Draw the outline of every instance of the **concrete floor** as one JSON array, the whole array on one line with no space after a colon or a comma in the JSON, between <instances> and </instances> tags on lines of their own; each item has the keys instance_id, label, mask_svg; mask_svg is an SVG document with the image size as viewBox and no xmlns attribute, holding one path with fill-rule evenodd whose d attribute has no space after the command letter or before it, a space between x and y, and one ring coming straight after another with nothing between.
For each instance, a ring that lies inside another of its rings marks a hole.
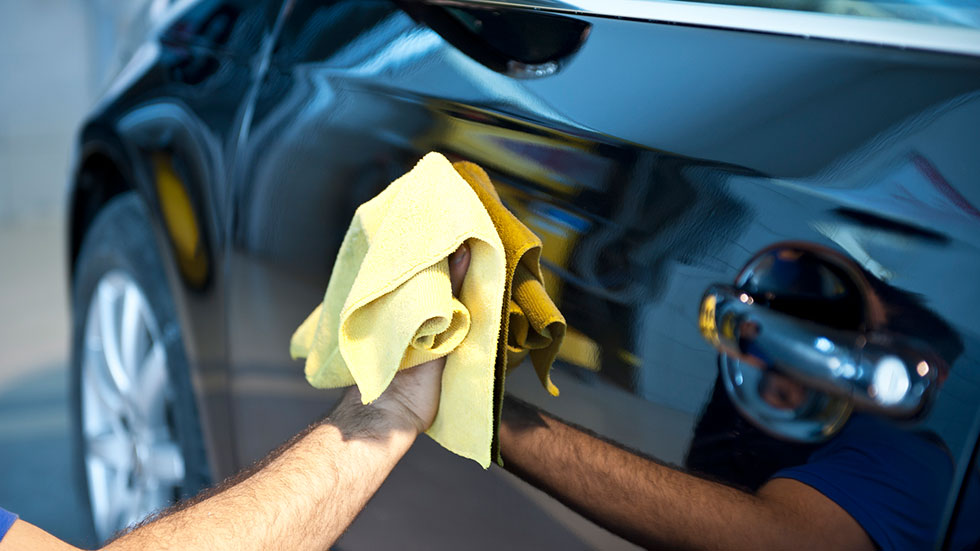
<instances>
[{"instance_id":1,"label":"concrete floor","mask_svg":"<svg viewBox=\"0 0 980 551\"><path fill-rule=\"evenodd\" d=\"M64 262L63 215L64 193L73 136L92 96L87 67L89 53L83 0L5 0L0 3L0 36L4 36L0 57L0 179L0 317L0 477L0 505L72 543L83 546L92 544L92 533L79 512L81 504L72 470L67 400L68 314Z\"/></svg>"}]
</instances>

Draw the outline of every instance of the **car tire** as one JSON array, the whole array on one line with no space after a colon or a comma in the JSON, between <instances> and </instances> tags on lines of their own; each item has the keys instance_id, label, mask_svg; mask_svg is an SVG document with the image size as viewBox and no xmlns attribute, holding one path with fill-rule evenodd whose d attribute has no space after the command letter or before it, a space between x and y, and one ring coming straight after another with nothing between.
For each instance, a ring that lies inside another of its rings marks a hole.
<instances>
[{"instance_id":1,"label":"car tire","mask_svg":"<svg viewBox=\"0 0 980 551\"><path fill-rule=\"evenodd\" d=\"M74 443L79 487L99 542L179 499L195 494L209 483L209 472L195 400L176 312L164 275L163 263L151 230L149 212L137 193L127 192L112 199L98 214L85 236L73 272L72 301L71 397Z\"/></svg>"}]
</instances>

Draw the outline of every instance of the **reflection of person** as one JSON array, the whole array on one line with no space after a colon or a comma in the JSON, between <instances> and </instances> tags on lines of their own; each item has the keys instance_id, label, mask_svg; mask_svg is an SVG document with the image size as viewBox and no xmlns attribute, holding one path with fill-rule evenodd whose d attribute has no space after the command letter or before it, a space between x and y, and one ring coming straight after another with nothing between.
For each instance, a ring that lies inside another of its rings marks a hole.
<instances>
[{"instance_id":1,"label":"reflection of person","mask_svg":"<svg viewBox=\"0 0 980 551\"><path fill-rule=\"evenodd\" d=\"M874 544L855 519L828 497L804 483L788 478L773 478L753 494L694 476L608 443L585 431L562 422L523 403L508 397L504 405L500 435L501 449L506 467L593 521L615 533L648 548L797 549L815 548L874 549Z\"/></svg>"},{"instance_id":2,"label":"reflection of person","mask_svg":"<svg viewBox=\"0 0 980 551\"><path fill-rule=\"evenodd\" d=\"M781 374L775 371L766 373L762 383L761 394L764 400L776 408L787 410L791 410L800 406L805 400L808 392L804 386Z\"/></svg>"},{"instance_id":3,"label":"reflection of person","mask_svg":"<svg viewBox=\"0 0 980 551\"><path fill-rule=\"evenodd\" d=\"M355 386L347 393L329 417L300 434L251 469L131 530L106 546L105 550L189 549L208 550L326 549L342 534L418 436L434 420L438 407L444 357L399 373L379 400L363 406ZM0 551L26 550L51 551L76 549L0 508ZM468 250L464 245L451 258L451 277L456 295L469 264Z\"/></svg>"},{"instance_id":4,"label":"reflection of person","mask_svg":"<svg viewBox=\"0 0 980 551\"><path fill-rule=\"evenodd\" d=\"M752 493L685 473L611 444L509 397L505 404L500 439L506 467L600 525L647 548L794 549L916 549L929 547L935 538L952 477L952 460L941 448L923 437L892 428L888 423L868 415L855 415L837 436L813 453L807 463L779 471Z\"/></svg>"},{"instance_id":5,"label":"reflection of person","mask_svg":"<svg viewBox=\"0 0 980 551\"><path fill-rule=\"evenodd\" d=\"M501 450L506 467L600 525L643 546L656 548L791 549L924 549L934 546L953 477L953 460L941 441L931 436L898 429L893 424L867 413L855 413L837 435L820 446L798 446L767 437L752 427L742 434L742 420L718 385L698 425L687 460L688 467L745 488L738 489L675 469L614 445L511 398L505 402L500 433ZM882 284L874 288L874 303L885 325L900 333L927 338L951 365L963 348L952 329L913 298ZM789 409L799 406L808 390L790 378L769 371L760 388L761 397L775 407ZM748 459L738 457L743 450L750 453Z\"/></svg>"}]
</instances>

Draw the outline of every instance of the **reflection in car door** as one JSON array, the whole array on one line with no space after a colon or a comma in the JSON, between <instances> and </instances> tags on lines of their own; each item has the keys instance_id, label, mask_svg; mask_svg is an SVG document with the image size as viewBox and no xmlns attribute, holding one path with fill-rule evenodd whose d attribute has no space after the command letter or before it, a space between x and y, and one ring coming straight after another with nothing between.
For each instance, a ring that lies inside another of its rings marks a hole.
<instances>
[{"instance_id":1,"label":"reflection in car door","mask_svg":"<svg viewBox=\"0 0 980 551\"><path fill-rule=\"evenodd\" d=\"M505 203L543 239L547 285L570 324L554 379L562 395L551 399L523 367L508 378L507 389L549 411L644 453L742 488L755 489L780 469L806 464L825 443L793 441L748 413L719 375L719 353L702 335L697 322L703 294L713 284L730 284L757 254L787 240L834 254L869 283L848 332L866 331L869 303L888 313L874 328L927 343L946 366L930 407L912 419L890 420L868 413L890 431L927 440L949 461L923 530L934 540L940 537L974 441L980 378L973 310L980 301L976 279L980 272L976 131L980 126L980 64L969 56L827 40L806 40L789 32L762 33L513 8L466 3L413 5L410 15L390 1L297 1L292 3L256 98L235 169L228 300L229 342L237 448L241 461L254 459L325 411L332 394L309 389L286 351L290 333L321 298L337 248L354 210L431 149L476 162L488 171ZM424 486L437 496L455 495L444 517L477 530L461 513L483 511L489 500L481 492L499 492L490 505L514 533L487 533L487 539L517 537L526 511L551 528L549 542L601 546L603 536L492 468L488 474L427 447L424 458L457 478L452 488L439 486L409 459L347 536L352 543L372 543L371 523L399 515L408 526L421 521L398 505L393 492ZM788 262L790 298L807 298L804 282L826 282L819 265ZM782 303L784 315L815 323L831 295ZM429 546L463 544L447 535ZM831 309L831 322L844 316Z\"/></svg>"}]
</instances>

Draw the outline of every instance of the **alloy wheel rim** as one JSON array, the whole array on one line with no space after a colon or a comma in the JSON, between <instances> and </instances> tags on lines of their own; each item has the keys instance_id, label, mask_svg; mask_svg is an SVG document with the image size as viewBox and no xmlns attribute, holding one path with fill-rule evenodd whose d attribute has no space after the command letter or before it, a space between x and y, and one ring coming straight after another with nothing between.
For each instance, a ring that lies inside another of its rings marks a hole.
<instances>
[{"instance_id":1,"label":"alloy wheel rim","mask_svg":"<svg viewBox=\"0 0 980 551\"><path fill-rule=\"evenodd\" d=\"M119 530L135 523L172 502L184 478L185 465L172 420L174 390L168 374L166 348L155 316L142 290L125 272L116 270L105 274L98 282L87 309L81 365L81 413L84 461L91 507L97 536L103 541Z\"/></svg>"}]
</instances>

